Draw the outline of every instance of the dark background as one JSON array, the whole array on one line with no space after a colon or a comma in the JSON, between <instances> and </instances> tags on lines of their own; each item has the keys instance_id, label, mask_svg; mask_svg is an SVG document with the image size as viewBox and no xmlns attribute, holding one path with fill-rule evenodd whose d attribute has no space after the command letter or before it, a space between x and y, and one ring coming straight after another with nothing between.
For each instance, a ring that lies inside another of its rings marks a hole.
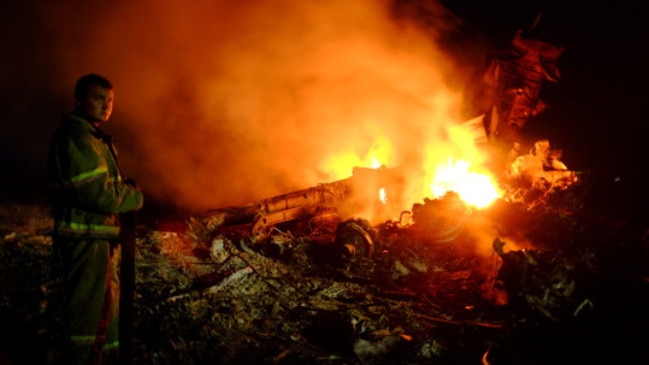
<instances>
[{"instance_id":1,"label":"dark background","mask_svg":"<svg viewBox=\"0 0 649 365\"><path fill-rule=\"evenodd\" d=\"M648 80L645 68L649 57L645 15L648 6L633 2L593 1L572 1L550 2L546 1L518 2L494 1L487 2L473 1L445 1L446 5L465 21L467 34L479 34L487 38L493 46L505 45L517 29L528 30L541 13L538 28L551 40L565 49L558 61L561 79L557 84L547 83L542 91L541 98L551 106L527 125L527 132L547 135L551 142L563 148L568 165L578 168L604 168L626 173L641 170L642 142L646 136L642 125L645 114L643 105L648 96L645 84Z\"/></svg>"}]
</instances>

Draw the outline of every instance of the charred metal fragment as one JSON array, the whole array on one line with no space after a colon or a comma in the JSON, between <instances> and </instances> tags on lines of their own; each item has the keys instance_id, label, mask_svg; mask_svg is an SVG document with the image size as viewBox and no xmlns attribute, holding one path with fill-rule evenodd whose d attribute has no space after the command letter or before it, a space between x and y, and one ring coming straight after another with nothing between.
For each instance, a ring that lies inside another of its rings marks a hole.
<instances>
[{"instance_id":1,"label":"charred metal fragment","mask_svg":"<svg viewBox=\"0 0 649 365\"><path fill-rule=\"evenodd\" d=\"M352 219L341 223L337 226L335 244L345 248L344 251L348 257L360 257L369 258L373 257L378 246L378 243L373 230L368 221L360 219Z\"/></svg>"},{"instance_id":2,"label":"charred metal fragment","mask_svg":"<svg viewBox=\"0 0 649 365\"><path fill-rule=\"evenodd\" d=\"M414 223L410 229L419 239L437 244L450 242L458 238L464 228L465 220L470 216L471 212L470 208L462 201L457 193L449 192L439 199L432 199L424 198L424 204L417 203L413 205L412 210L413 219Z\"/></svg>"},{"instance_id":3,"label":"charred metal fragment","mask_svg":"<svg viewBox=\"0 0 649 365\"><path fill-rule=\"evenodd\" d=\"M580 180L576 172L569 170L561 160L562 150L551 148L549 140L541 140L534 143L528 154L520 154L512 152L508 166L503 176L507 192L505 196L507 200L525 203L532 207L545 204L552 194L559 191L564 191L575 184Z\"/></svg>"},{"instance_id":4,"label":"charred metal fragment","mask_svg":"<svg viewBox=\"0 0 649 365\"><path fill-rule=\"evenodd\" d=\"M382 167L377 169L363 168L354 168L352 176L346 179L327 183L250 203L244 205L212 210L208 211L202 220L207 229L214 230L236 226L245 226L249 228L250 236L256 241L260 242L268 235L273 228L283 223L299 221L311 222L325 219L331 216L338 216L341 220L348 219L357 215L371 216L376 219L389 216L401 203L396 199L400 194L393 194L394 199L387 203L379 200L379 190L383 188L391 192L400 192L403 182L403 178L397 170Z\"/></svg>"},{"instance_id":5,"label":"charred metal fragment","mask_svg":"<svg viewBox=\"0 0 649 365\"><path fill-rule=\"evenodd\" d=\"M587 307L593 307L588 297L580 297L577 282L577 267L562 253L557 251L535 250L513 250L508 252L504 251L505 242L497 238L493 242L494 251L500 256L502 263L496 278L500 289L505 292L514 314L529 320L533 318L549 320L553 322L569 321L580 314Z\"/></svg>"},{"instance_id":6,"label":"charred metal fragment","mask_svg":"<svg viewBox=\"0 0 649 365\"><path fill-rule=\"evenodd\" d=\"M490 61L490 66L484 76L484 81L491 89L492 101L483 121L489 139L511 143L517 141L519 132L525 125L530 117L535 116L545 109L545 103L538 98L544 81L558 82L560 75L556 62L563 51L563 48L535 37L532 33L519 30L511 41L508 48L494 53Z\"/></svg>"}]
</instances>

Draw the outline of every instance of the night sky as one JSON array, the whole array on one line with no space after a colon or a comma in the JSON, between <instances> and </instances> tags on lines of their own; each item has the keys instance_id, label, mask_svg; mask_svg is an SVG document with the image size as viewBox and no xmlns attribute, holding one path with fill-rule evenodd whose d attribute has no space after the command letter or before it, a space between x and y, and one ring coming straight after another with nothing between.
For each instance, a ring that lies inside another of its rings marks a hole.
<instances>
[{"instance_id":1,"label":"night sky","mask_svg":"<svg viewBox=\"0 0 649 365\"><path fill-rule=\"evenodd\" d=\"M646 66L649 56L646 20L647 5L631 2L597 1L550 1L513 2L447 1L448 7L453 8L458 16L464 19L470 32L482 35L495 45L506 42L515 29L528 29L538 14L542 13L538 27L546 32L547 36L565 49L558 62L562 80L558 84L546 83L540 97L548 103L550 108L527 124L527 132L547 136L553 144L560 145L565 151L565 158L569 165L578 168L597 168L600 164L609 168L633 166L627 160L640 161L639 155L643 155L641 146L646 134L642 125L645 114L643 105L648 96L647 88L642 86L648 81Z\"/></svg>"},{"instance_id":2,"label":"night sky","mask_svg":"<svg viewBox=\"0 0 649 365\"><path fill-rule=\"evenodd\" d=\"M221 14L212 23L202 9L183 8L173 12L162 10L167 1L146 1L137 9L126 2L62 1L54 2L28 0L3 2L0 6L0 46L2 53L0 100L0 165L4 199L40 199L44 190L44 166L47 145L60 117L72 107L72 87L79 75L91 71L105 74L116 84L117 101L110 132L114 132L124 160L122 165L138 181L151 185L166 168L158 163L135 164L132 160L144 161L158 147L146 146L133 142L157 132L152 138L165 139L165 134L182 134L183 128L205 128L195 120L208 118L207 112L196 112L201 104L197 95L204 79L214 84L228 67L225 63L212 69L202 55L210 56L205 44L224 49L242 43L240 52L250 52L254 58L278 52L252 42L252 36L243 39L240 31L254 28L264 9L284 6L288 1L253 1L229 10L225 4L210 9ZM571 170L597 170L603 178L622 184L624 189L646 190L647 142L645 109L649 99L648 86L649 43L646 30L648 5L640 2L600 1L442 1L444 12L431 1L399 0L385 5L392 18L404 17L423 30L429 21L438 32L439 48L452 57L457 66L468 71L460 84L478 83L490 49L505 47L518 29L528 29L541 12L539 27L551 39L566 48L558 63L562 79L556 84L546 84L540 96L550 107L526 125L525 134L549 139L553 146L563 150L563 160ZM234 163L231 157L219 160L219 180L210 185L223 187L226 195L232 195L227 186L248 170L257 169L260 174L247 180L254 185L286 174L285 168L275 169L270 161L292 152L271 150ZM213 161L197 153L191 157L194 179ZM183 187L156 189L156 198L181 194ZM261 191L262 196L299 186L290 180L276 185L276 190ZM234 131L224 138L241 137L245 145L265 144ZM300 48L306 53L319 45L305 40ZM366 9L354 8L348 12L361 19ZM308 128L303 126L278 125L277 130ZM276 19L279 25L293 22L290 13L283 19ZM211 148L218 148L221 140L203 141ZM336 34L336 24L331 24L326 37ZM298 160L294 167L308 166L310 162ZM242 87L231 92L247 95L246 88ZM151 62L146 56L153 53L160 62ZM237 19L236 27L229 28L229 19ZM382 23L378 22L363 25L378 28ZM238 120L246 122L245 113L239 113ZM170 100L186 100L185 104L166 102ZM268 18L283 13L279 11L269 13ZM442 17L451 21L440 27ZM222 105L232 99L224 95ZM247 14L254 14L253 20L247 21ZM191 49L193 40L201 44ZM211 32L218 33L210 43ZM168 79L156 75L175 75ZM273 24L264 22L263 26L271 28ZM216 132L230 132L228 127ZM180 147L174 154L183 155Z\"/></svg>"}]
</instances>

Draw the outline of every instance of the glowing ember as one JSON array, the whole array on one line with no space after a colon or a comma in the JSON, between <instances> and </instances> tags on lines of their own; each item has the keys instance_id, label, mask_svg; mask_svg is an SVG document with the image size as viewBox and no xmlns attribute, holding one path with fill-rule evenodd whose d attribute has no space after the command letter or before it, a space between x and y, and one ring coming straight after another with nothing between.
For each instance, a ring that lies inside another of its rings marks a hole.
<instances>
[{"instance_id":1,"label":"glowing ember","mask_svg":"<svg viewBox=\"0 0 649 365\"><path fill-rule=\"evenodd\" d=\"M483 208L488 206L502 194L492 177L486 174L469 171L470 163L460 160L454 162L449 158L448 164L437 169L434 177L433 182L430 186L432 192L435 197L440 197L449 191L455 192L468 204L478 208Z\"/></svg>"}]
</instances>

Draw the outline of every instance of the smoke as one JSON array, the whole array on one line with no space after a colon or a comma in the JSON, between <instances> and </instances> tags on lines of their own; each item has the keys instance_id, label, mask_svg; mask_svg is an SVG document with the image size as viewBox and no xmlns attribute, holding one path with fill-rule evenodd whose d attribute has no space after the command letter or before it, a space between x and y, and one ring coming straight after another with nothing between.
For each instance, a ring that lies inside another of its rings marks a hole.
<instances>
[{"instance_id":1,"label":"smoke","mask_svg":"<svg viewBox=\"0 0 649 365\"><path fill-rule=\"evenodd\" d=\"M338 156L355 155L365 159L377 146L378 141L388 141L390 153L386 166L406 167L419 174L432 150L444 150L450 143L446 126L460 120L461 94L455 85L461 76L450 57L435 44L442 33L451 31L458 21L435 1L347 1L305 2L274 0L187 2L150 0L134 2L125 0L114 5L78 1L46 3L42 8L44 28L51 32L49 48L55 50L52 62L69 88L82 73L95 72L105 75L115 84L116 110L106 129L115 134L122 168L151 196L193 209L208 209L244 203L338 179L329 163Z\"/></svg>"}]
</instances>

